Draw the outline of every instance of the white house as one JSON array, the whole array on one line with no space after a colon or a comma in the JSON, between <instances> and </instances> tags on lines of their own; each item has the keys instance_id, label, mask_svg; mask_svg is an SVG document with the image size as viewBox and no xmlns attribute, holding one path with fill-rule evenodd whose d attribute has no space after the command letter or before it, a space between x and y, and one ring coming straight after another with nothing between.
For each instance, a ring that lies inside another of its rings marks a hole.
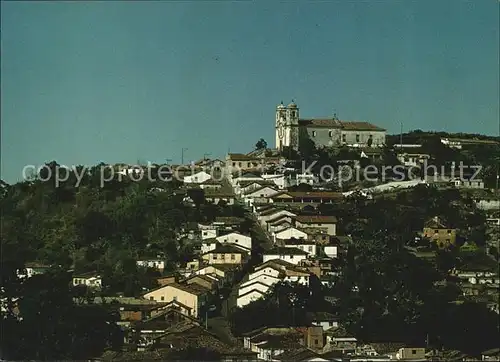
<instances>
[{"instance_id":1,"label":"white house","mask_svg":"<svg viewBox=\"0 0 500 362\"><path fill-rule=\"evenodd\" d=\"M308 256L313 256L317 255L317 247L315 242L311 240L303 239L297 239L291 238L293 239L287 239L283 241L283 243L284 247L289 248L297 248L307 253Z\"/></svg>"},{"instance_id":2,"label":"white house","mask_svg":"<svg viewBox=\"0 0 500 362\"><path fill-rule=\"evenodd\" d=\"M233 188L237 189L239 188L237 186L241 183L251 181L263 181L264 179L258 175L251 173L246 172L248 173L243 173L243 174L233 178L231 182L233 186Z\"/></svg>"},{"instance_id":3,"label":"white house","mask_svg":"<svg viewBox=\"0 0 500 362\"><path fill-rule=\"evenodd\" d=\"M251 192L256 189L266 186L275 187L275 185L273 182L264 180L262 179L263 180L253 181L242 181L237 184L235 188L235 192L238 194L245 195Z\"/></svg>"},{"instance_id":4,"label":"white house","mask_svg":"<svg viewBox=\"0 0 500 362\"><path fill-rule=\"evenodd\" d=\"M282 214L273 219L267 220L266 225L266 229L271 233L275 233L289 228L293 226L294 224L293 220L293 216L288 215L284 215Z\"/></svg>"},{"instance_id":5,"label":"white house","mask_svg":"<svg viewBox=\"0 0 500 362\"><path fill-rule=\"evenodd\" d=\"M323 247L323 248L325 255L330 258L337 258L338 254L338 247L334 245L327 245Z\"/></svg>"},{"instance_id":6,"label":"white house","mask_svg":"<svg viewBox=\"0 0 500 362\"><path fill-rule=\"evenodd\" d=\"M254 289L250 291L245 294L238 296L237 301L237 305L240 309L241 308L251 303L252 302L257 300L263 297L266 294Z\"/></svg>"},{"instance_id":7,"label":"white house","mask_svg":"<svg viewBox=\"0 0 500 362\"><path fill-rule=\"evenodd\" d=\"M281 275L278 274L277 276L264 273L253 277L253 278L248 280L240 285L239 289L247 287L252 284L258 282L262 284L264 284L270 287L271 286L281 281L284 276L283 274Z\"/></svg>"},{"instance_id":8,"label":"white house","mask_svg":"<svg viewBox=\"0 0 500 362\"><path fill-rule=\"evenodd\" d=\"M202 239L216 238L218 235L218 229L215 227L213 227L209 229L202 229L201 231L201 235Z\"/></svg>"},{"instance_id":9,"label":"white house","mask_svg":"<svg viewBox=\"0 0 500 362\"><path fill-rule=\"evenodd\" d=\"M318 182L318 177L310 173L303 173L295 175L295 182L297 185L304 184L313 185Z\"/></svg>"},{"instance_id":10,"label":"white house","mask_svg":"<svg viewBox=\"0 0 500 362\"><path fill-rule=\"evenodd\" d=\"M299 228L315 228L326 229L327 233L332 236L336 235L336 229L337 219L335 216L315 215L308 215L306 216L303 215L295 217L295 226Z\"/></svg>"},{"instance_id":11,"label":"white house","mask_svg":"<svg viewBox=\"0 0 500 362\"><path fill-rule=\"evenodd\" d=\"M263 255L263 263L273 260L278 259L288 262L292 264L298 265L300 261L306 259L308 253L304 251L297 248L274 247L276 248L265 251Z\"/></svg>"},{"instance_id":12,"label":"white house","mask_svg":"<svg viewBox=\"0 0 500 362\"><path fill-rule=\"evenodd\" d=\"M73 275L73 285L76 286L80 285L84 285L90 288L93 288L98 289L102 287L102 279L100 275L94 272L88 272L90 273L77 274Z\"/></svg>"},{"instance_id":13,"label":"white house","mask_svg":"<svg viewBox=\"0 0 500 362\"><path fill-rule=\"evenodd\" d=\"M256 198L266 198L279 192L275 189L271 187L267 186L264 186L253 190L244 196L244 201L246 205L251 206Z\"/></svg>"},{"instance_id":14,"label":"white house","mask_svg":"<svg viewBox=\"0 0 500 362\"><path fill-rule=\"evenodd\" d=\"M278 216L285 215L291 216L295 216L297 215L287 210L277 209L270 209L265 211L261 212L257 218L261 224L261 225L265 227L268 220L276 219Z\"/></svg>"},{"instance_id":15,"label":"white house","mask_svg":"<svg viewBox=\"0 0 500 362\"><path fill-rule=\"evenodd\" d=\"M338 318L334 315L330 313L324 312L318 312L314 313L308 313L308 319L311 320L311 324L315 326L321 326L323 329L325 331L331 328L335 328L338 327Z\"/></svg>"},{"instance_id":16,"label":"white house","mask_svg":"<svg viewBox=\"0 0 500 362\"><path fill-rule=\"evenodd\" d=\"M146 260L139 260L136 262L138 266L146 268L157 269L155 270L163 271L165 266L165 264L164 260L154 259L150 259Z\"/></svg>"},{"instance_id":17,"label":"white house","mask_svg":"<svg viewBox=\"0 0 500 362\"><path fill-rule=\"evenodd\" d=\"M270 290L271 286L263 283L257 280L256 280L251 283L243 287L243 286L239 288L238 293L239 296L244 295L253 290L257 290L264 294L266 293Z\"/></svg>"},{"instance_id":18,"label":"white house","mask_svg":"<svg viewBox=\"0 0 500 362\"><path fill-rule=\"evenodd\" d=\"M278 240L293 239L291 238L300 239L307 239L307 233L304 232L293 227L290 227L286 229L273 234L275 244Z\"/></svg>"},{"instance_id":19,"label":"white house","mask_svg":"<svg viewBox=\"0 0 500 362\"><path fill-rule=\"evenodd\" d=\"M211 179L213 177L205 171L201 171L194 174L186 176L183 178L183 182L186 183L203 183Z\"/></svg>"},{"instance_id":20,"label":"white house","mask_svg":"<svg viewBox=\"0 0 500 362\"><path fill-rule=\"evenodd\" d=\"M215 239L221 243L230 243L240 247L242 247L248 250L252 250L252 238L248 236L235 232L234 232L216 237L217 238Z\"/></svg>"},{"instance_id":21,"label":"white house","mask_svg":"<svg viewBox=\"0 0 500 362\"><path fill-rule=\"evenodd\" d=\"M263 174L262 177L263 179L271 181L281 190L285 189L288 185L288 178L283 174Z\"/></svg>"}]
</instances>

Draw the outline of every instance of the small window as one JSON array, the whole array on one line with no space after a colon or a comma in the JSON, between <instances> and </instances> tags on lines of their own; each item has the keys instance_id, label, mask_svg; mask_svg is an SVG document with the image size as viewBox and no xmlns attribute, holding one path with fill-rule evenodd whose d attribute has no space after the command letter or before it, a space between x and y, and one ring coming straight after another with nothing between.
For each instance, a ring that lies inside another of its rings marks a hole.
<instances>
[{"instance_id":1,"label":"small window","mask_svg":"<svg viewBox=\"0 0 500 362\"><path fill-rule=\"evenodd\" d=\"M329 131L329 137L333 137L333 131Z\"/></svg>"},{"instance_id":2,"label":"small window","mask_svg":"<svg viewBox=\"0 0 500 362\"><path fill-rule=\"evenodd\" d=\"M440 231L436 229L435 231L434 229L434 233L436 233L436 234Z\"/></svg>"},{"instance_id":3,"label":"small window","mask_svg":"<svg viewBox=\"0 0 500 362\"><path fill-rule=\"evenodd\" d=\"M451 234L451 230L447 230L447 233L450 234Z\"/></svg>"},{"instance_id":4,"label":"small window","mask_svg":"<svg viewBox=\"0 0 500 362\"><path fill-rule=\"evenodd\" d=\"M412 350L412 354L416 354L416 350Z\"/></svg>"},{"instance_id":5,"label":"small window","mask_svg":"<svg viewBox=\"0 0 500 362\"><path fill-rule=\"evenodd\" d=\"M312 246L308 246L308 251L311 252L313 251L313 247Z\"/></svg>"},{"instance_id":6,"label":"small window","mask_svg":"<svg viewBox=\"0 0 500 362\"><path fill-rule=\"evenodd\" d=\"M149 298L152 302L154 299L154 297L152 296Z\"/></svg>"},{"instance_id":7,"label":"small window","mask_svg":"<svg viewBox=\"0 0 500 362\"><path fill-rule=\"evenodd\" d=\"M235 260L236 258L235 259L235 254L231 254L231 260Z\"/></svg>"},{"instance_id":8,"label":"small window","mask_svg":"<svg viewBox=\"0 0 500 362\"><path fill-rule=\"evenodd\" d=\"M319 343L318 339L315 339L314 342L315 345L318 345Z\"/></svg>"},{"instance_id":9,"label":"small window","mask_svg":"<svg viewBox=\"0 0 500 362\"><path fill-rule=\"evenodd\" d=\"M173 298L173 302L174 300L176 303L177 299L177 296L174 296Z\"/></svg>"},{"instance_id":10,"label":"small window","mask_svg":"<svg viewBox=\"0 0 500 362\"><path fill-rule=\"evenodd\" d=\"M236 162L233 162L232 166L233 165L234 168L236 166Z\"/></svg>"},{"instance_id":11,"label":"small window","mask_svg":"<svg viewBox=\"0 0 500 362\"><path fill-rule=\"evenodd\" d=\"M164 301L165 299L165 297L163 296L161 296L161 301Z\"/></svg>"},{"instance_id":12,"label":"small window","mask_svg":"<svg viewBox=\"0 0 500 362\"><path fill-rule=\"evenodd\" d=\"M360 136L358 133L356 136L356 142L360 142Z\"/></svg>"},{"instance_id":13,"label":"small window","mask_svg":"<svg viewBox=\"0 0 500 362\"><path fill-rule=\"evenodd\" d=\"M212 259L215 260L217 259L217 254L212 254Z\"/></svg>"},{"instance_id":14,"label":"small window","mask_svg":"<svg viewBox=\"0 0 500 362\"><path fill-rule=\"evenodd\" d=\"M315 137L316 137L316 131L312 131L312 136Z\"/></svg>"},{"instance_id":15,"label":"small window","mask_svg":"<svg viewBox=\"0 0 500 362\"><path fill-rule=\"evenodd\" d=\"M346 136L344 133L342 136L342 142L346 143Z\"/></svg>"},{"instance_id":16,"label":"small window","mask_svg":"<svg viewBox=\"0 0 500 362\"><path fill-rule=\"evenodd\" d=\"M242 165L242 163L240 161L238 165L239 165L240 168Z\"/></svg>"},{"instance_id":17,"label":"small window","mask_svg":"<svg viewBox=\"0 0 500 362\"><path fill-rule=\"evenodd\" d=\"M293 259L293 255L290 255L289 258L292 259Z\"/></svg>"}]
</instances>

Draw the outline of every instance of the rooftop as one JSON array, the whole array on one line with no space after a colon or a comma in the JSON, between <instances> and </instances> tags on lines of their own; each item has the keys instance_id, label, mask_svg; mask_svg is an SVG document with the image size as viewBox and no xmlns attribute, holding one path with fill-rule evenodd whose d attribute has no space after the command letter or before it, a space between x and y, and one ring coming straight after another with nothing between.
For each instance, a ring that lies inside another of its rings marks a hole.
<instances>
[{"instance_id":1,"label":"rooftop","mask_svg":"<svg viewBox=\"0 0 500 362\"><path fill-rule=\"evenodd\" d=\"M295 220L301 223L326 223L324 224L331 223L329 224L337 223L337 219L335 216L315 215L300 215L295 217Z\"/></svg>"},{"instance_id":2,"label":"rooftop","mask_svg":"<svg viewBox=\"0 0 500 362\"><path fill-rule=\"evenodd\" d=\"M307 252L304 251L297 248L291 247L293 248L281 247L275 247L273 248L268 250L264 252L264 255L307 255Z\"/></svg>"},{"instance_id":3,"label":"rooftop","mask_svg":"<svg viewBox=\"0 0 500 362\"><path fill-rule=\"evenodd\" d=\"M321 119L299 119L299 125L303 126L312 127L316 127L320 128L322 127L329 128L333 128L345 130L371 131L385 131L385 129L379 127L368 122L362 121L340 121L336 119L330 118L325 118Z\"/></svg>"}]
</instances>

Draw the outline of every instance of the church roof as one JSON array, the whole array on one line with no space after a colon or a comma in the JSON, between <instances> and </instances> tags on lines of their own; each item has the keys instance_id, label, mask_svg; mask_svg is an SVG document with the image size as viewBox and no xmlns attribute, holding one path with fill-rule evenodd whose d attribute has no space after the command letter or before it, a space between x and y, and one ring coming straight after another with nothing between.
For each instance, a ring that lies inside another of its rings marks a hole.
<instances>
[{"instance_id":1,"label":"church roof","mask_svg":"<svg viewBox=\"0 0 500 362\"><path fill-rule=\"evenodd\" d=\"M370 131L384 131L386 130L368 122L360 121L341 121L334 119L299 119L299 125L305 126L322 128L320 127L330 128L334 128L347 130Z\"/></svg>"}]
</instances>

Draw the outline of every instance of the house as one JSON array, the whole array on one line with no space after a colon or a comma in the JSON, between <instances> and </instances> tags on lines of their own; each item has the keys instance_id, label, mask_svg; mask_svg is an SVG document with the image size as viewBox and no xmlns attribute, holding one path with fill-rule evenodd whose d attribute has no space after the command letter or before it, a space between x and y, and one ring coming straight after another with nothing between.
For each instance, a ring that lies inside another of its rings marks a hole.
<instances>
[{"instance_id":1,"label":"house","mask_svg":"<svg viewBox=\"0 0 500 362\"><path fill-rule=\"evenodd\" d=\"M261 224L265 227L268 220L274 220L278 217L283 215L290 216L295 216L297 215L287 210L282 209L278 209L272 208L273 209L268 209L261 212L257 217L257 218Z\"/></svg>"},{"instance_id":2,"label":"house","mask_svg":"<svg viewBox=\"0 0 500 362\"><path fill-rule=\"evenodd\" d=\"M326 359L321 355L315 352L310 349L303 347L298 347L300 348L291 349L284 352L274 357L273 360L278 361L286 361L307 362L317 362L330 361L330 359Z\"/></svg>"},{"instance_id":3,"label":"house","mask_svg":"<svg viewBox=\"0 0 500 362\"><path fill-rule=\"evenodd\" d=\"M397 158L404 166L411 167L415 167L419 166L423 164L430 159L430 155L428 153L424 152L421 144L396 144L393 146L397 154Z\"/></svg>"},{"instance_id":4,"label":"house","mask_svg":"<svg viewBox=\"0 0 500 362\"><path fill-rule=\"evenodd\" d=\"M216 238L217 237L219 233L219 229L213 226L212 228L205 228L201 230L201 236L203 240L206 239Z\"/></svg>"},{"instance_id":5,"label":"house","mask_svg":"<svg viewBox=\"0 0 500 362\"><path fill-rule=\"evenodd\" d=\"M185 283L188 285L195 284L203 287L211 292L215 291L218 287L218 284L219 278L209 275L211 274L208 274L204 275L194 275L185 280Z\"/></svg>"},{"instance_id":6,"label":"house","mask_svg":"<svg viewBox=\"0 0 500 362\"><path fill-rule=\"evenodd\" d=\"M286 214L282 214L274 218L266 221L266 229L271 233L276 233L289 228L293 226L294 222L293 221L292 216Z\"/></svg>"},{"instance_id":7,"label":"house","mask_svg":"<svg viewBox=\"0 0 500 362\"><path fill-rule=\"evenodd\" d=\"M406 348L400 348L396 354L396 359L398 360L417 359L426 360L426 352L425 348L408 348L404 347Z\"/></svg>"},{"instance_id":8,"label":"house","mask_svg":"<svg viewBox=\"0 0 500 362\"><path fill-rule=\"evenodd\" d=\"M315 258L309 258L300 262L299 265L318 277L320 279L326 276L335 275L334 266L334 260L330 258L317 257Z\"/></svg>"},{"instance_id":9,"label":"house","mask_svg":"<svg viewBox=\"0 0 500 362\"><path fill-rule=\"evenodd\" d=\"M206 303L209 291L209 290L201 286L194 284L186 285L188 284L173 283L159 287L148 292L143 295L143 298L156 301L157 302L171 302L173 301L181 303L191 309L190 316L197 318L199 316L200 310Z\"/></svg>"},{"instance_id":10,"label":"house","mask_svg":"<svg viewBox=\"0 0 500 362\"><path fill-rule=\"evenodd\" d=\"M323 251L326 257L331 258L337 258L338 254L338 246L334 245L326 245L324 246L323 247Z\"/></svg>"},{"instance_id":11,"label":"house","mask_svg":"<svg viewBox=\"0 0 500 362\"><path fill-rule=\"evenodd\" d=\"M195 173L191 175L184 176L183 181L185 183L193 183L200 184L212 179L212 176L208 173L204 171L200 171Z\"/></svg>"},{"instance_id":12,"label":"house","mask_svg":"<svg viewBox=\"0 0 500 362\"><path fill-rule=\"evenodd\" d=\"M429 239L433 243L434 243L440 248L444 248L455 244L456 240L457 230L448 226L444 225L440 218L436 216L425 223L423 229L422 236Z\"/></svg>"},{"instance_id":13,"label":"house","mask_svg":"<svg viewBox=\"0 0 500 362\"><path fill-rule=\"evenodd\" d=\"M231 233L226 234L216 237L216 240L220 242L221 244L225 243L229 243L248 250L249 251L251 251L252 247L252 238L249 236L244 235L240 233L235 232L231 232Z\"/></svg>"},{"instance_id":14,"label":"house","mask_svg":"<svg viewBox=\"0 0 500 362\"><path fill-rule=\"evenodd\" d=\"M268 186L262 186L262 187L255 189L244 195L244 201L246 205L251 206L256 198L267 198L273 195L278 193L278 192L275 188Z\"/></svg>"},{"instance_id":15,"label":"house","mask_svg":"<svg viewBox=\"0 0 500 362\"><path fill-rule=\"evenodd\" d=\"M275 277L281 279L286 282L295 282L299 284L305 285L309 285L310 272L307 271L307 269L303 268L284 260L278 259L273 259L255 267L255 271L250 274L250 280L262 274Z\"/></svg>"},{"instance_id":16,"label":"house","mask_svg":"<svg viewBox=\"0 0 500 362\"><path fill-rule=\"evenodd\" d=\"M279 173L275 173L273 174L263 174L262 176L265 180L272 181L277 188L281 190L285 189L290 186L289 176L284 175L286 174Z\"/></svg>"},{"instance_id":17,"label":"house","mask_svg":"<svg viewBox=\"0 0 500 362\"><path fill-rule=\"evenodd\" d=\"M469 179L453 179L452 182L455 187L460 188L484 189L484 183L482 179L476 179L471 178Z\"/></svg>"},{"instance_id":18,"label":"house","mask_svg":"<svg viewBox=\"0 0 500 362\"><path fill-rule=\"evenodd\" d=\"M100 289L102 286L102 279L100 275L96 272L87 272L89 273L75 274L73 276L73 285L75 286L80 285L84 285L90 288Z\"/></svg>"},{"instance_id":19,"label":"house","mask_svg":"<svg viewBox=\"0 0 500 362\"><path fill-rule=\"evenodd\" d=\"M356 349L357 345L357 339L347 332L343 326L339 325L337 327L333 327L325 331L326 339L326 348L329 350L335 350L340 351L344 354L349 353L354 353Z\"/></svg>"},{"instance_id":20,"label":"house","mask_svg":"<svg viewBox=\"0 0 500 362\"><path fill-rule=\"evenodd\" d=\"M231 192L224 192L221 190L212 190L206 189L205 196L205 201L217 205L222 204L229 205L233 205L235 202L235 195Z\"/></svg>"},{"instance_id":21,"label":"house","mask_svg":"<svg viewBox=\"0 0 500 362\"><path fill-rule=\"evenodd\" d=\"M277 243L279 239L280 240L285 240L294 238L297 239L307 239L308 235L304 232L298 229L293 227L290 227L281 231L274 233L273 238L274 236L274 242Z\"/></svg>"},{"instance_id":22,"label":"house","mask_svg":"<svg viewBox=\"0 0 500 362\"><path fill-rule=\"evenodd\" d=\"M219 181L213 179L209 179L207 180L202 182L198 184L199 187L204 190L220 190L223 186L223 184Z\"/></svg>"},{"instance_id":23,"label":"house","mask_svg":"<svg viewBox=\"0 0 500 362\"><path fill-rule=\"evenodd\" d=\"M244 288L242 292L238 295L236 303L237 307L241 308L249 304L254 301L258 300L264 297L265 294L269 291L270 287L258 282L253 282L248 288Z\"/></svg>"},{"instance_id":24,"label":"house","mask_svg":"<svg viewBox=\"0 0 500 362\"><path fill-rule=\"evenodd\" d=\"M307 317L310 321L312 325L322 327L325 332L331 328L337 328L338 326L338 318L334 315L330 313L326 312L316 312L314 313L309 313L308 312Z\"/></svg>"},{"instance_id":25,"label":"house","mask_svg":"<svg viewBox=\"0 0 500 362\"><path fill-rule=\"evenodd\" d=\"M162 286L170 284L177 282L177 276L172 274L168 275L167 275L157 278L156 280L159 286Z\"/></svg>"},{"instance_id":26,"label":"house","mask_svg":"<svg viewBox=\"0 0 500 362\"><path fill-rule=\"evenodd\" d=\"M299 344L303 343L303 334L295 329L288 327L266 327L244 334L243 343L244 341L244 348L258 353L258 358L261 360L275 360L275 357L284 352L291 349L296 348Z\"/></svg>"},{"instance_id":27,"label":"house","mask_svg":"<svg viewBox=\"0 0 500 362\"><path fill-rule=\"evenodd\" d=\"M314 215L308 216L300 215L295 217L295 226L298 228L317 228L326 229L328 235L332 236L336 235L336 230L337 218L334 216Z\"/></svg>"},{"instance_id":28,"label":"house","mask_svg":"<svg viewBox=\"0 0 500 362\"><path fill-rule=\"evenodd\" d=\"M297 248L307 253L308 257L317 255L317 248L316 244L312 241L306 239L302 239L290 238L292 239L279 240L280 244L286 248Z\"/></svg>"},{"instance_id":29,"label":"house","mask_svg":"<svg viewBox=\"0 0 500 362\"><path fill-rule=\"evenodd\" d=\"M181 312L177 309L172 307L167 309L161 313L154 316L146 320L137 321L133 321L126 335L128 344L136 347L138 351L142 351L147 348L150 348L154 345L157 338L166 334L172 327L182 325L199 325L199 322L194 318Z\"/></svg>"},{"instance_id":30,"label":"house","mask_svg":"<svg viewBox=\"0 0 500 362\"><path fill-rule=\"evenodd\" d=\"M271 260L278 259L289 262L289 263L297 265L301 260L306 259L308 253L304 251L297 248L289 247L291 248L285 247L275 247L271 249L264 252L263 257L263 261L264 263Z\"/></svg>"},{"instance_id":31,"label":"house","mask_svg":"<svg viewBox=\"0 0 500 362\"><path fill-rule=\"evenodd\" d=\"M218 244L215 249L209 251L203 254L201 258L209 264L225 264L242 265L246 260L248 253L233 245L225 243L227 244Z\"/></svg>"},{"instance_id":32,"label":"house","mask_svg":"<svg viewBox=\"0 0 500 362\"><path fill-rule=\"evenodd\" d=\"M239 195L245 195L252 192L253 190L266 186L272 187L276 186L274 182L267 180L262 179L258 180L238 180L237 184L234 187L235 193Z\"/></svg>"},{"instance_id":33,"label":"house","mask_svg":"<svg viewBox=\"0 0 500 362\"><path fill-rule=\"evenodd\" d=\"M137 266L145 268L149 268L158 270L159 271L163 271L165 267L165 262L164 260L156 259L146 259L144 260L139 260L136 262Z\"/></svg>"},{"instance_id":34,"label":"house","mask_svg":"<svg viewBox=\"0 0 500 362\"><path fill-rule=\"evenodd\" d=\"M194 274L199 275L207 275L214 276L220 278L221 282L220 288L225 284L230 284L233 282L236 270L238 266L232 265L216 264L214 265L208 265L201 268L195 271Z\"/></svg>"},{"instance_id":35,"label":"house","mask_svg":"<svg viewBox=\"0 0 500 362\"><path fill-rule=\"evenodd\" d=\"M216 217L214 222L213 225L221 228L230 229L235 229L240 227L241 225L245 220L246 219L238 217L230 216L222 216L220 217Z\"/></svg>"},{"instance_id":36,"label":"house","mask_svg":"<svg viewBox=\"0 0 500 362\"><path fill-rule=\"evenodd\" d=\"M29 262L25 264L25 266L24 271L19 270L17 274L20 279L24 277L29 278L35 275L42 274L49 270L50 267L51 266L36 262Z\"/></svg>"},{"instance_id":37,"label":"house","mask_svg":"<svg viewBox=\"0 0 500 362\"><path fill-rule=\"evenodd\" d=\"M262 158L255 156L238 153L228 153L226 157L225 164L227 174L232 174L236 172L243 172L256 169L263 168L264 162Z\"/></svg>"},{"instance_id":38,"label":"house","mask_svg":"<svg viewBox=\"0 0 500 362\"><path fill-rule=\"evenodd\" d=\"M269 197L272 203L283 203L287 204L300 203L335 203L341 200L343 197L342 193L321 191L299 192L292 192L284 191Z\"/></svg>"}]
</instances>

